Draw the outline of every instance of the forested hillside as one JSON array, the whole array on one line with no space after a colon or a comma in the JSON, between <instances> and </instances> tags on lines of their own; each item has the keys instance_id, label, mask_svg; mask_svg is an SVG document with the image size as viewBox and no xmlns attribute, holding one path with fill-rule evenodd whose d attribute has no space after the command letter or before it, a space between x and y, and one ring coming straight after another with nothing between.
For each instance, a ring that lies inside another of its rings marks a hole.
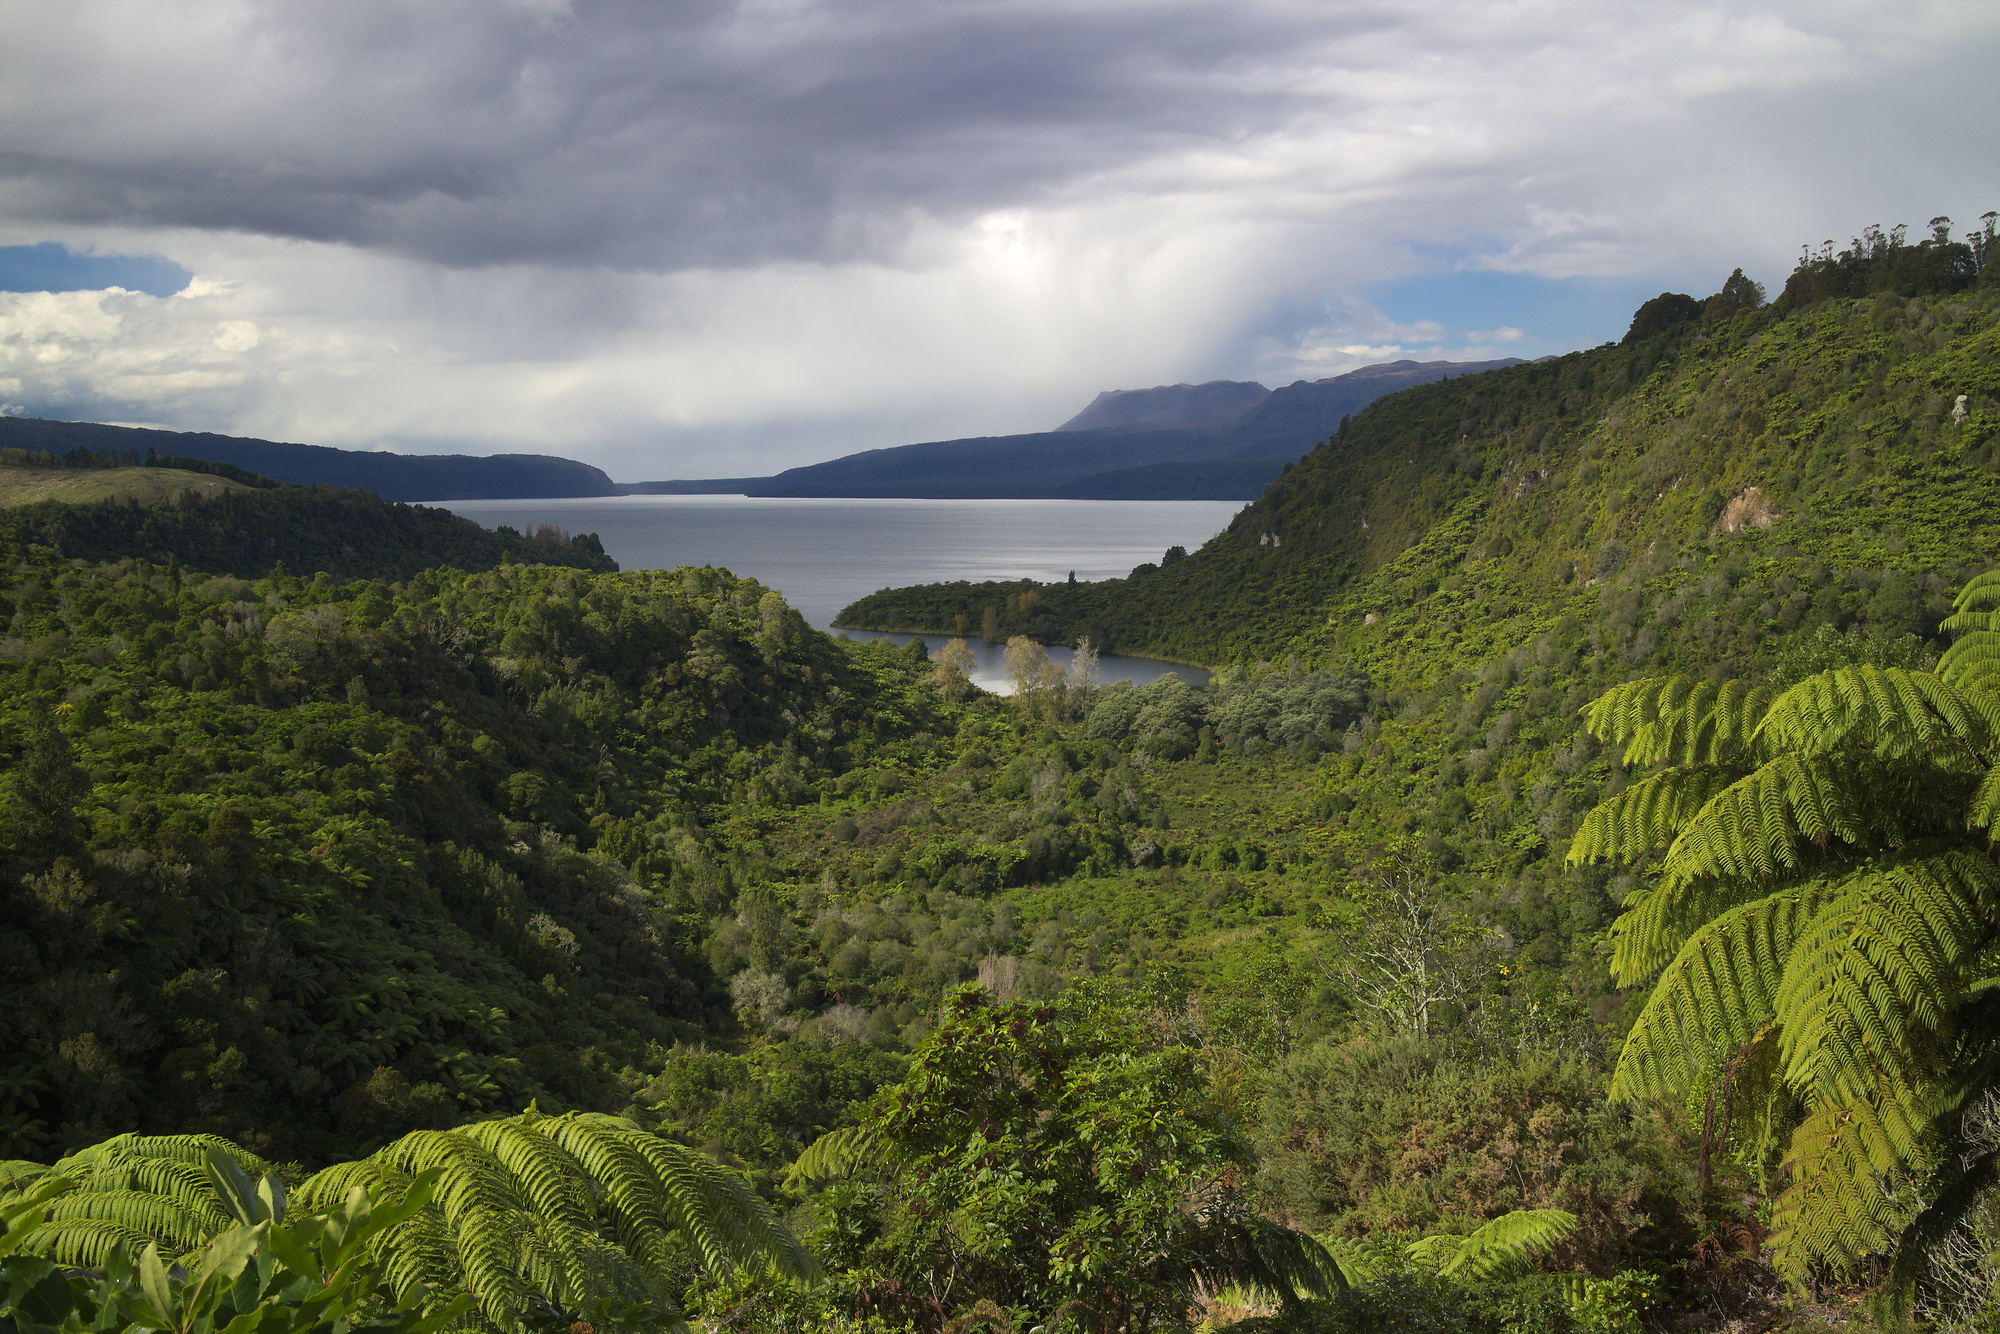
<instances>
[{"instance_id":1,"label":"forested hillside","mask_svg":"<svg viewBox=\"0 0 2000 1334\"><path fill-rule=\"evenodd\" d=\"M1860 240L1844 254L1811 259L1770 306L1738 282L1701 304L1688 299L1669 323L1646 311L1624 341L1561 358L1412 388L1378 400L1286 474L1197 553L1174 553L1127 579L1085 585L944 585L876 594L841 613L841 625L1028 636L1205 663L1379 652L1402 632L1372 627L1395 612L1434 629L1462 626L1491 646L1523 639L1518 611L1551 623L1671 570L1777 551L1843 572L1941 572L1938 562L1980 563L2000 554L2000 536L1979 520L2000 492L1992 444L2000 409L2000 285L1978 244Z\"/></svg>"},{"instance_id":2,"label":"forested hillside","mask_svg":"<svg viewBox=\"0 0 2000 1334\"><path fill-rule=\"evenodd\" d=\"M199 484L211 473L227 486L213 494L171 489L152 504L133 497L74 501L38 500L0 509L0 539L22 546L42 546L77 561L134 559L176 561L198 570L256 578L277 567L339 576L400 579L437 566L476 571L506 562L552 564L597 571L617 569L594 534L569 535L548 527L527 536L506 527L488 530L447 510L385 502L365 492L322 487L279 486L226 466L177 459L197 472L160 468L131 469L142 477L183 475ZM22 469L28 476L95 480L116 472L86 467L69 469Z\"/></svg>"},{"instance_id":3,"label":"forested hillside","mask_svg":"<svg viewBox=\"0 0 2000 1334\"><path fill-rule=\"evenodd\" d=\"M542 566L425 574L402 586L278 576L254 582L129 562L78 569L40 555L13 558L0 659L7 750L4 985L10 1033L4 1156L19 1157L124 1130L221 1132L271 1157L319 1159L387 1135L528 1102L615 1107L650 1051L710 1032L729 1007L695 929L732 897L738 875L702 831L765 793L796 794L871 755L878 726L894 738L918 732L933 712L904 659L839 651L764 589L717 572L594 576Z\"/></svg>"}]
</instances>

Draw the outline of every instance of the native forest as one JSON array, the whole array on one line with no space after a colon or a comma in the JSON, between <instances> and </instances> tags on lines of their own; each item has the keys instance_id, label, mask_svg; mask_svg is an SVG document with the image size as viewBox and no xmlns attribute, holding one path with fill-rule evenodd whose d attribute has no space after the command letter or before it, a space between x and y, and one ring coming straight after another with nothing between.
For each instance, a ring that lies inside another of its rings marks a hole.
<instances>
[{"instance_id":1,"label":"native forest","mask_svg":"<svg viewBox=\"0 0 2000 1334\"><path fill-rule=\"evenodd\" d=\"M1775 298L1737 270L1711 295L1648 300L1617 343L1396 391L1356 412L1206 543L1102 582L953 584L886 590L846 609L841 625L955 636L939 652L819 634L775 591L716 567L619 571L593 535L512 531L332 487L282 486L223 463L107 452L0 450L0 1126L0 1331L15 1334L1221 1334L1636 1334L1640 1331L2000 1331L2000 247L1990 213L1972 233L1897 228L1806 251ZM1100 684L1093 649L1209 666L1207 683ZM975 688L965 641L1005 643L1012 694Z\"/></svg>"}]
</instances>

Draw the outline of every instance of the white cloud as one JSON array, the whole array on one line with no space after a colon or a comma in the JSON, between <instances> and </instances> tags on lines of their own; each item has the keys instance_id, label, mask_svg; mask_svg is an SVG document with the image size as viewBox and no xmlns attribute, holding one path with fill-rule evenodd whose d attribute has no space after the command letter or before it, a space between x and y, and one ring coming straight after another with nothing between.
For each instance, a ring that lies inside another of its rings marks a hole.
<instances>
[{"instance_id":1,"label":"white cloud","mask_svg":"<svg viewBox=\"0 0 2000 1334\"><path fill-rule=\"evenodd\" d=\"M1538 355L1549 334L1510 314L1468 331L1445 309L1398 325L1355 294L1369 283L1446 265L1558 278L1627 276L1710 289L1737 262L1775 284L1799 242L1937 211L1981 212L2000 163L1985 131L2000 10L1959 0L1720 3L1422 0L1401 4L1132 0L1081 6L1032 0L792 0L653 6L429 0L193 0L167 9L133 0L30 3L0 53L0 243L56 239L113 253L161 253L198 273L184 294L0 294L0 388L32 410L369 447L545 450L596 461L623 477L761 471L864 446L1052 426L1100 389L1209 378L1314 378L1382 358Z\"/></svg>"}]
</instances>

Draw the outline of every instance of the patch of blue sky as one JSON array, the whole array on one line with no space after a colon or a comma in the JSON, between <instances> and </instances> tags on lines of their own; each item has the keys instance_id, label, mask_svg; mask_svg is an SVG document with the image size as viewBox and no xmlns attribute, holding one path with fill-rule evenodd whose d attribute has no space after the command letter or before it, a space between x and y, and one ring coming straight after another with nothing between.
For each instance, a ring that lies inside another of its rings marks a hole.
<instances>
[{"instance_id":1,"label":"patch of blue sky","mask_svg":"<svg viewBox=\"0 0 2000 1334\"><path fill-rule=\"evenodd\" d=\"M1398 325L1434 324L1443 327L1445 343L1496 343L1495 331L1519 330L1518 355L1540 355L1590 347L1622 338L1638 305L1661 292L1659 276L1548 278L1526 273L1491 270L1455 270L1410 276L1369 285L1360 294Z\"/></svg>"},{"instance_id":2,"label":"patch of blue sky","mask_svg":"<svg viewBox=\"0 0 2000 1334\"><path fill-rule=\"evenodd\" d=\"M102 290L113 286L164 298L184 289L193 276L190 270L159 257L79 254L56 242L0 247L0 292L57 292Z\"/></svg>"}]
</instances>

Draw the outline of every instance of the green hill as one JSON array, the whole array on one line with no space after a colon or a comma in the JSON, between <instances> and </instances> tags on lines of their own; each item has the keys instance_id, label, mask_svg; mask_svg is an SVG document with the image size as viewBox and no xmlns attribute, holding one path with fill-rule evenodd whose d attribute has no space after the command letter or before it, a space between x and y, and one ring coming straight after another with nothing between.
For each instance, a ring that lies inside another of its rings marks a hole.
<instances>
[{"instance_id":1,"label":"green hill","mask_svg":"<svg viewBox=\"0 0 2000 1334\"><path fill-rule=\"evenodd\" d=\"M1411 388L1379 400L1285 474L1199 551L1118 580L1078 586L954 585L889 591L856 602L836 622L847 626L1028 634L1052 643L1087 635L1103 648L1207 663L1350 654L1376 658L1412 624L1518 643L1517 615L1560 616L1601 602L1652 578L1728 560L1814 562L1836 571L1926 571L2000 558L2000 531L1981 520L1997 497L1993 439L2000 401L1994 366L2000 288L1991 277L1953 292L1897 290L1929 281L1922 272L1857 299L1815 296L1818 271L1802 269L1783 297L1763 309L1712 297L1695 319L1554 360Z\"/></svg>"},{"instance_id":2,"label":"green hill","mask_svg":"<svg viewBox=\"0 0 2000 1334\"><path fill-rule=\"evenodd\" d=\"M772 592L714 571L597 575L545 566L426 573L399 587L326 578L194 576L137 561L76 568L43 552L10 560L0 653L0 735L9 774L0 802L0 996L7 1008L5 1114L0 1155L21 1158L123 1130L224 1133L275 1157L321 1159L404 1131L527 1104L618 1110L660 1049L726 1027L730 1000L702 952L702 929L745 877L702 834L746 802L794 801L858 763L927 725L935 710L914 689L907 655L851 649L814 632Z\"/></svg>"}]
</instances>

